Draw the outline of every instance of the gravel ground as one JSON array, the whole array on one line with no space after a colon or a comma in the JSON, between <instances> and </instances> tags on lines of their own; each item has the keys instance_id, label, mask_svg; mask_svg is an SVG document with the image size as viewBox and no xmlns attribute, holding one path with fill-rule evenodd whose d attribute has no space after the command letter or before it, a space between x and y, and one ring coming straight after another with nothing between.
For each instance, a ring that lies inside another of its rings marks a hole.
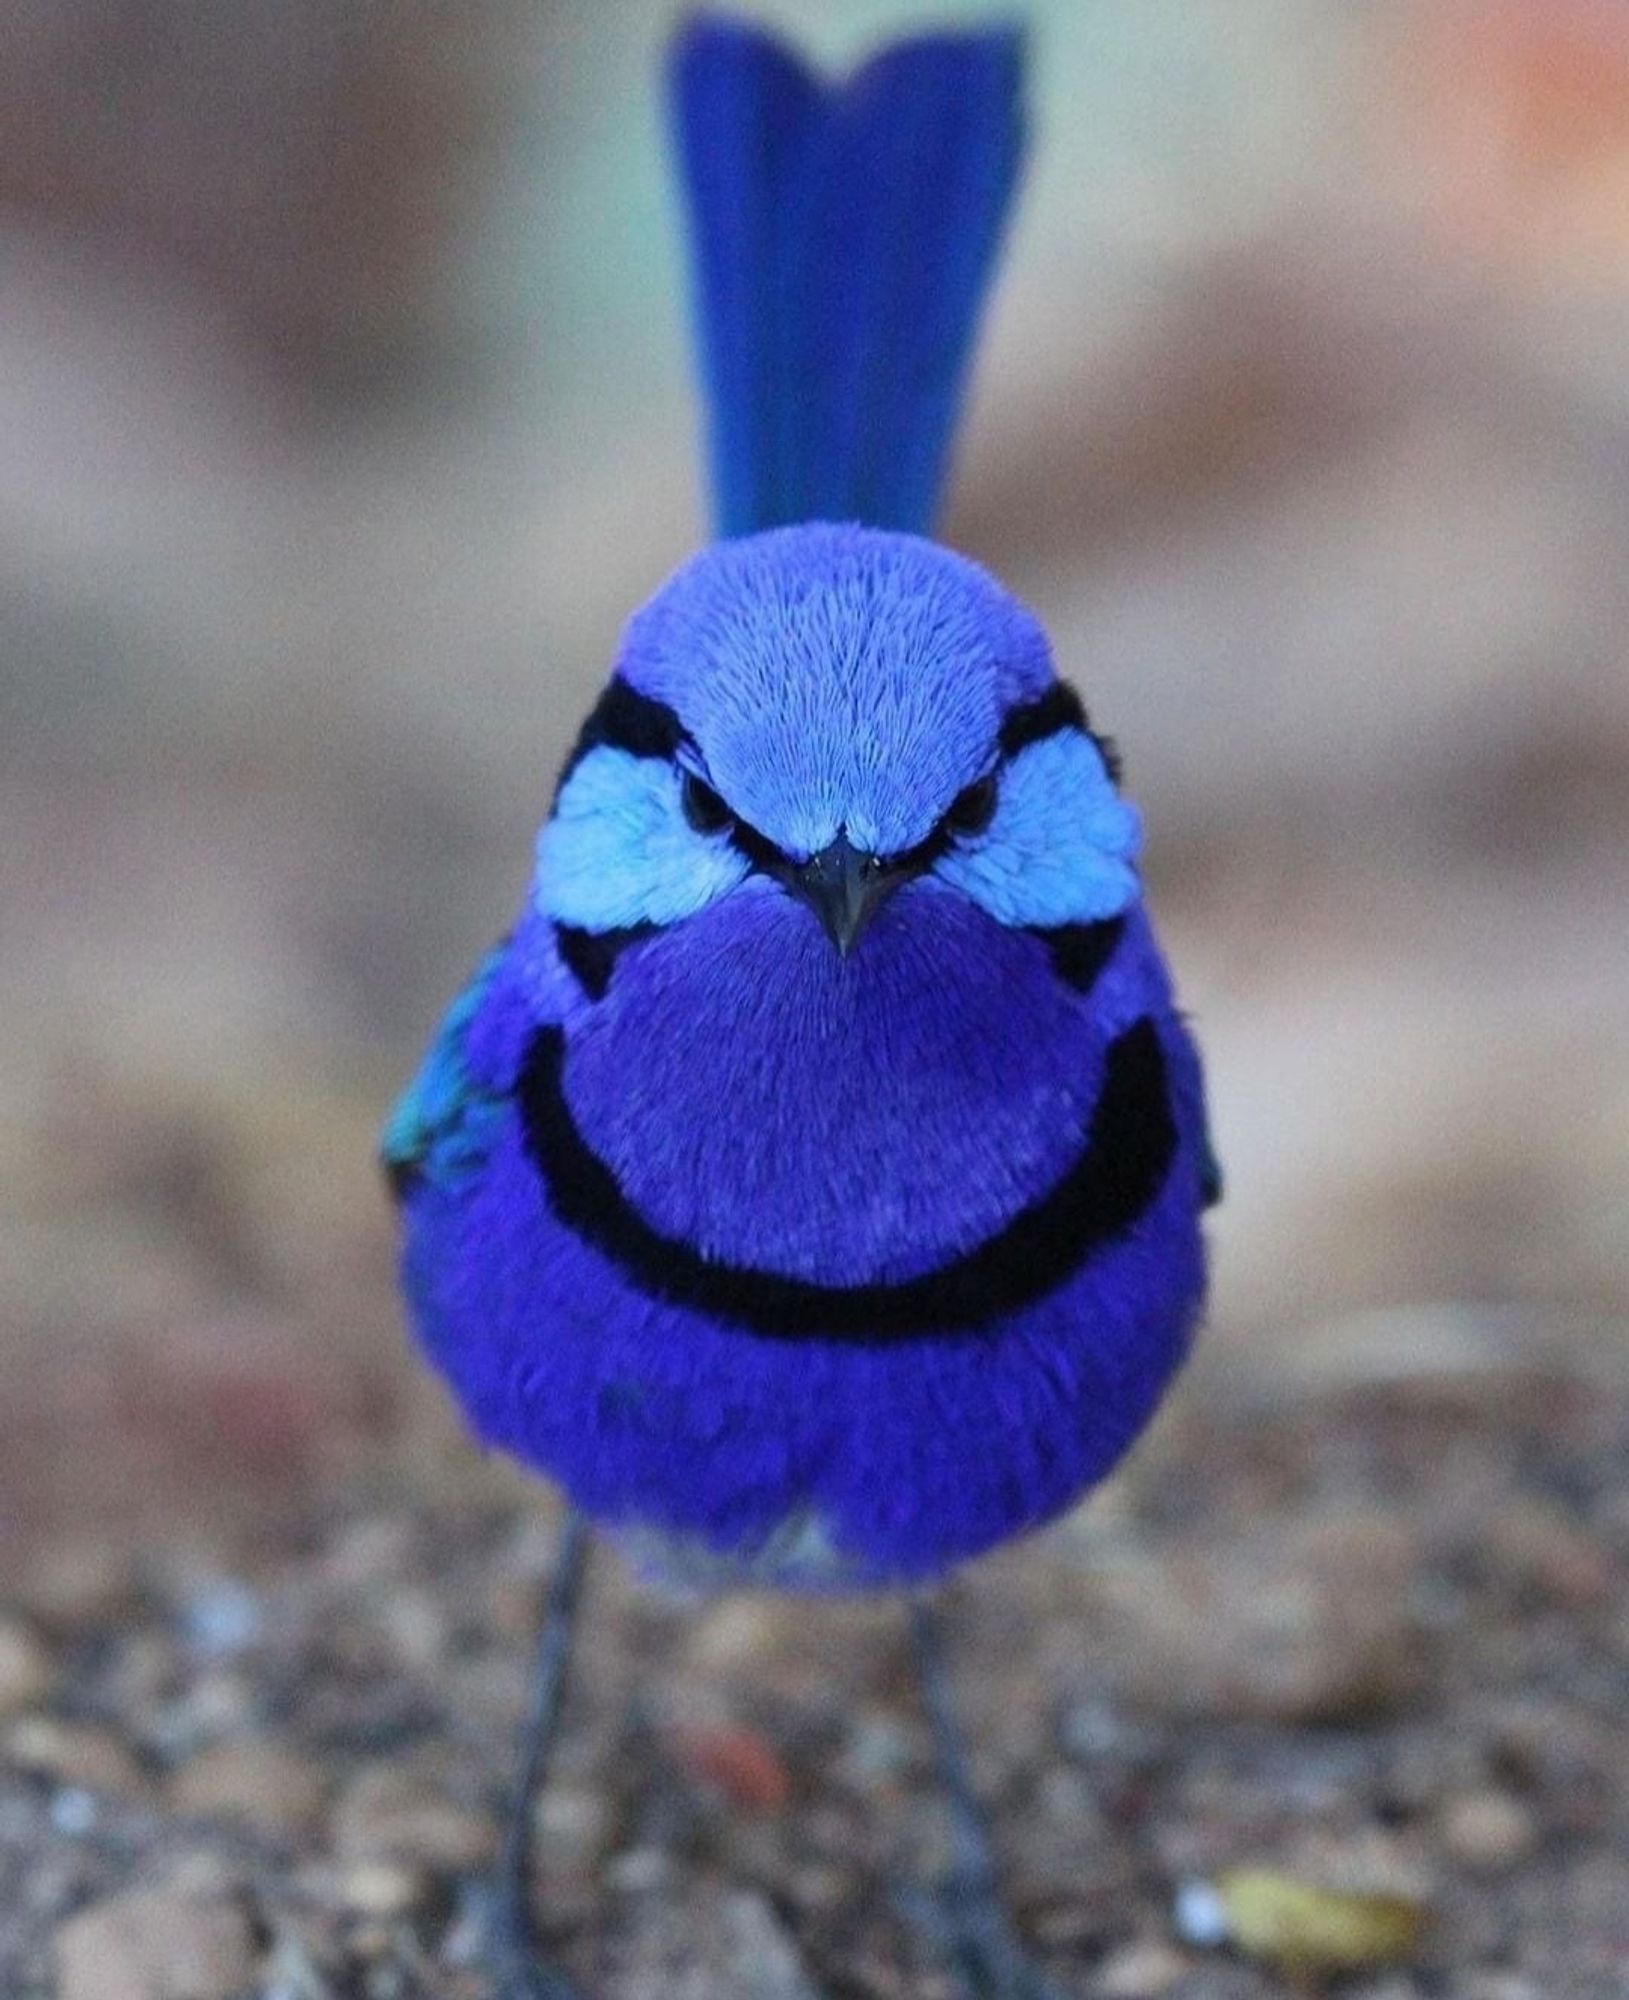
<instances>
[{"instance_id":1,"label":"gravel ground","mask_svg":"<svg viewBox=\"0 0 1629 2000\"><path fill-rule=\"evenodd\" d=\"M1053 1532L969 1571L954 1595L955 1671L1019 1920L1060 1983L1082 1994L1245 2000L1317 1985L1313 1963L1183 1936L1182 1887L1258 1867L1343 1891L1397 1896L1426 1913L1413 1963L1346 1971L1338 1990L1368 2000L1531 2000L1629 1993L1629 1454L1629 1394L1525 1368L1435 1381L1297 1392L1291 1408L1231 1407L1189 1392L1125 1480ZM485 1994L479 1959L482 1872L493 1848L552 1523L529 1492L427 1499L378 1481L323 1504L229 1574L179 1557L124 1562L109 1549L58 1550L0 1623L0 1992L19 2000L319 2000ZM945 1850L896 1607L733 1598L694 1608L654 1601L599 1553L556 1779L540 1810L546 1921L564 1963L600 1996L949 1996L946 1973L900 1918L895 1889L942 1866Z\"/></svg>"}]
</instances>

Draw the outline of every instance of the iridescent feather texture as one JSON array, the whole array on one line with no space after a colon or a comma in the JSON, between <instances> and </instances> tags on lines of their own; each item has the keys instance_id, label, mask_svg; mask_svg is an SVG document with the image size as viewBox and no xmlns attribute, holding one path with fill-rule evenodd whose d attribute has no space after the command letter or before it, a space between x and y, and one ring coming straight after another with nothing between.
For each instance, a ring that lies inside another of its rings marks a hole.
<instances>
[{"instance_id":1,"label":"iridescent feather texture","mask_svg":"<svg viewBox=\"0 0 1629 2000\"><path fill-rule=\"evenodd\" d=\"M1108 1471L1145 1422L1186 1349L1203 1299L1202 1208L1215 1191L1198 1066L1141 898L1139 817L1034 616L981 568L926 538L973 332L1020 156L1017 35L1001 29L892 47L842 87L821 85L779 42L741 25L701 19L677 38L670 81L693 210L700 340L709 388L720 539L694 558L638 613L562 776L515 928L457 999L384 1141L404 1217L404 1282L419 1336L481 1437L545 1474L649 1566L795 1588L880 1587L921 1580L1053 1516Z\"/></svg>"},{"instance_id":2,"label":"iridescent feather texture","mask_svg":"<svg viewBox=\"0 0 1629 2000\"><path fill-rule=\"evenodd\" d=\"M530 1949L530 1806L559 1703L587 1522L618 1540L636 1565L692 1584L816 1591L915 1587L1060 1513L1112 1469L1145 1424L1188 1348L1205 1294L1202 1212L1218 1191L1199 1066L1141 895L1139 816L1034 615L982 568L929 538L974 333L1021 157L1019 38L1009 29L929 36L888 49L843 84L820 83L779 41L738 23L699 19L676 37L669 82L688 194L718 535L637 612L561 776L515 925L452 1005L383 1142L403 1221L403 1281L419 1339L481 1437L556 1482L570 1502L495 1930L505 1993L559 2000L569 1989ZM919 1602L911 1622L968 1875L950 1900L945 1935L966 1991L1035 2000L1043 1993L993 1902L990 1855L949 1717L935 1619Z\"/></svg>"},{"instance_id":3,"label":"iridescent feather texture","mask_svg":"<svg viewBox=\"0 0 1629 2000\"><path fill-rule=\"evenodd\" d=\"M515 924L454 1002L384 1136L384 1158L402 1211L404 1284L418 1338L481 1438L557 1483L569 1503L493 1932L505 1996L565 2000L569 1987L532 1949L530 1809L557 1714L589 1522L617 1540L637 1566L692 1585L819 1591L915 1587L1060 1513L1112 1469L1143 1427L1189 1347L1205 1291L1201 1212L1219 1191L1197 1059L1141 894L1139 816L1034 615L979 566L929 538L975 329L1021 159L1020 38L1009 29L929 36L888 48L844 83L822 83L781 42L742 24L701 18L675 38L669 88L689 201L717 536L637 612L561 775ZM917 1599L911 1624L963 1860L939 1933L968 1993L1037 2000L1045 1994L996 1906L988 1843L951 1724L935 1615Z\"/></svg>"},{"instance_id":4,"label":"iridescent feather texture","mask_svg":"<svg viewBox=\"0 0 1629 2000\"><path fill-rule=\"evenodd\" d=\"M539 1468L641 1555L792 1586L885 1585L928 1576L1052 1515L1109 1468L1146 1418L1184 1350L1201 1294L1205 1146L1198 1066L1139 896L1137 821L1031 616L979 568L928 541L889 530L822 525L768 531L706 550L633 619L612 681L567 766L514 933L455 1006L396 1142L407 1224L406 1273L421 1335L484 1437ZM862 920L848 948L821 864L846 845Z\"/></svg>"}]
</instances>

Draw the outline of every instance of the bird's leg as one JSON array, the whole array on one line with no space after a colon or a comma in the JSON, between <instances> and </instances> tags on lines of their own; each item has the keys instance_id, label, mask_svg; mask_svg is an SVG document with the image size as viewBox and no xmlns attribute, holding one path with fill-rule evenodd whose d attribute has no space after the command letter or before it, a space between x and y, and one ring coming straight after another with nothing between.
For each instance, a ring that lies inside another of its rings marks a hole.
<instances>
[{"instance_id":1,"label":"bird's leg","mask_svg":"<svg viewBox=\"0 0 1629 2000\"><path fill-rule=\"evenodd\" d=\"M952 1706L940 1614L936 1606L918 1598L909 1605L910 1626L923 1699L932 1732L940 1782L951 1817L953 1859L939 1900L924 1899L915 1905L926 1930L949 1960L967 2000L1065 2000L1030 1963L1015 1937L999 1894L997 1871L986 1818L973 1789L967 1757Z\"/></svg>"},{"instance_id":2,"label":"bird's leg","mask_svg":"<svg viewBox=\"0 0 1629 2000\"><path fill-rule=\"evenodd\" d=\"M586 1564L588 1529L583 1517L573 1510L566 1513L544 1612L535 1668L531 1706L523 1737L517 1784L498 1868L492 1914L491 1948L496 2000L576 2000L574 1989L539 1953L530 1905L534 1855L534 1806L544 1777L567 1678L576 1608Z\"/></svg>"}]
</instances>

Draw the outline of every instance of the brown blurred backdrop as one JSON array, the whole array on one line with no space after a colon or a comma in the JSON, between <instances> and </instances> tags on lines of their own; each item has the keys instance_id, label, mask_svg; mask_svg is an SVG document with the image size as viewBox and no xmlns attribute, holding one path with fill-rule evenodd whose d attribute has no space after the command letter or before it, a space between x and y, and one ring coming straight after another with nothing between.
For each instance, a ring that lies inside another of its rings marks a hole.
<instances>
[{"instance_id":1,"label":"brown blurred backdrop","mask_svg":"<svg viewBox=\"0 0 1629 2000\"><path fill-rule=\"evenodd\" d=\"M372 1135L440 1006L519 896L553 768L626 615L703 533L676 220L654 82L668 5L348 0L13 0L0 17L0 1305L0 1566L107 1533L209 1537L380 1453L439 1478L473 1462L403 1354ZM1150 824L1152 893L1207 1048L1228 1180L1206 1382L1314 1370L1441 1370L1542 1338L1609 1367L1629 1350L1629 28L1616 0L1052 0L1035 5L1034 169L985 345L947 533L1027 594L1126 760ZM836 60L930 12L898 0L833 0L808 32Z\"/></svg>"}]
</instances>

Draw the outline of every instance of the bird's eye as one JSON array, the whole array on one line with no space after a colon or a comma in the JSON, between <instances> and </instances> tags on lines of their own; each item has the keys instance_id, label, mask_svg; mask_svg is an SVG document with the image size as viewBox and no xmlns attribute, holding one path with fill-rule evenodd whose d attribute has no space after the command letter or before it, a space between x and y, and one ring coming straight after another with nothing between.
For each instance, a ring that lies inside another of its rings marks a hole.
<instances>
[{"instance_id":1,"label":"bird's eye","mask_svg":"<svg viewBox=\"0 0 1629 2000\"><path fill-rule=\"evenodd\" d=\"M997 799L996 778L991 773L965 788L956 796L944 817L944 824L952 833L970 835L985 831L994 816Z\"/></svg>"},{"instance_id":2,"label":"bird's eye","mask_svg":"<svg viewBox=\"0 0 1629 2000\"><path fill-rule=\"evenodd\" d=\"M732 824L733 816L719 794L687 768L681 772L680 790L681 808L688 824L697 832L708 834L724 831Z\"/></svg>"}]
</instances>

